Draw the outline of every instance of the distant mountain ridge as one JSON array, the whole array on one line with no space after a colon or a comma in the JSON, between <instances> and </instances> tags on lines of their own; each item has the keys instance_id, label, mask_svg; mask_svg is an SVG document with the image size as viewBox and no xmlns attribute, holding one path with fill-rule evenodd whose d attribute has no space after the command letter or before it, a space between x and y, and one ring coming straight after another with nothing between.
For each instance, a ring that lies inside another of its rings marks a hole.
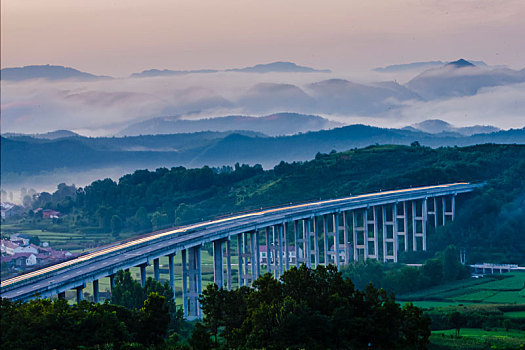
<instances>
[{"instance_id":1,"label":"distant mountain ridge","mask_svg":"<svg viewBox=\"0 0 525 350\"><path fill-rule=\"evenodd\" d=\"M241 68L233 68L221 70L211 69L189 70L173 70L163 69L165 70L154 69L146 70L139 73L134 73L130 76L136 78L145 77L170 76L176 75L197 74L209 73L226 72L260 73L315 73L313 72L322 73L330 73L330 69L317 69L305 66L298 65L292 62L278 61L266 64L258 64L253 66Z\"/></svg>"},{"instance_id":2,"label":"distant mountain ridge","mask_svg":"<svg viewBox=\"0 0 525 350\"><path fill-rule=\"evenodd\" d=\"M483 125L477 125L466 127L456 127L442 120L436 119L432 119L417 123L403 129L406 130L416 130L421 131L432 134L447 133L455 133L460 134L465 136L469 136L477 134L487 134L497 132L501 130L493 126Z\"/></svg>"},{"instance_id":3,"label":"distant mountain ridge","mask_svg":"<svg viewBox=\"0 0 525 350\"><path fill-rule=\"evenodd\" d=\"M34 79L59 80L68 79L85 80L109 79L112 77L104 76L99 76L84 72L78 70L70 67L51 65L29 65L31 66L17 67L10 67L1 69L0 74L1 80L14 81L20 81Z\"/></svg>"},{"instance_id":4,"label":"distant mountain ridge","mask_svg":"<svg viewBox=\"0 0 525 350\"><path fill-rule=\"evenodd\" d=\"M433 61L425 61L402 64L389 65L384 67L378 67L371 70L383 73L388 73L408 71L412 70L421 69L425 69L439 67L453 62L446 62L439 60ZM484 61L479 61L469 60L468 62L477 66L482 67L486 67L488 66Z\"/></svg>"},{"instance_id":5,"label":"distant mountain ridge","mask_svg":"<svg viewBox=\"0 0 525 350\"><path fill-rule=\"evenodd\" d=\"M263 133L264 135L274 136L295 134L301 132L316 131L341 126L340 123L333 122L321 117L313 115L306 115L294 113L277 113L260 117L246 116L228 116L194 120L184 119L180 119L176 117L163 117L150 119L130 125L118 133L117 136L126 136L163 134L178 133L190 133L202 131L213 131L222 132L232 130L243 130Z\"/></svg>"},{"instance_id":6,"label":"distant mountain ridge","mask_svg":"<svg viewBox=\"0 0 525 350\"><path fill-rule=\"evenodd\" d=\"M281 72L292 72L309 73L313 72L326 73L330 73L332 70L326 69L321 70L308 67L304 66L300 66L292 62L276 61L278 62L274 62L266 64L258 64L254 66L242 68L226 69L225 71L239 72L258 73Z\"/></svg>"},{"instance_id":7,"label":"distant mountain ridge","mask_svg":"<svg viewBox=\"0 0 525 350\"><path fill-rule=\"evenodd\" d=\"M5 174L23 174L30 175L62 169L78 171L108 167L123 167L148 168L180 166L194 167L231 165L237 162L251 164L259 163L266 167L272 167L282 161L299 161L309 159L319 152L341 151L357 147L363 147L373 144L397 144L408 145L417 140L422 145L434 147L447 146L462 146L486 143L510 143L525 144L525 128L466 136L452 132L432 134L417 130L387 129L362 125L352 125L344 127L298 134L289 136L265 137L255 133L243 132L206 132L187 134L157 135L128 137L90 138L77 136L52 140L17 137L1 137L1 168L3 179Z\"/></svg>"}]
</instances>

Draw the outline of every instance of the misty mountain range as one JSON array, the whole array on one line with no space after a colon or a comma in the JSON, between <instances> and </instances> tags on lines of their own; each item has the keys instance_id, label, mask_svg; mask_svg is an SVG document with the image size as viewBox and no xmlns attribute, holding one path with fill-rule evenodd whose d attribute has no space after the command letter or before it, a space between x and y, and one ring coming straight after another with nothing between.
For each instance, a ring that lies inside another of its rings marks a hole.
<instances>
[{"instance_id":1,"label":"misty mountain range","mask_svg":"<svg viewBox=\"0 0 525 350\"><path fill-rule=\"evenodd\" d=\"M271 137L258 133L245 131L213 132L125 137L95 138L76 136L54 139L35 138L27 135L21 136L2 136L1 145L2 157L1 162L2 174L23 174L23 176L62 169L73 171L90 170L112 166L142 168L171 167L180 165L190 167L231 165L237 162L251 164L259 163L266 167L272 167L281 161L299 161L309 159L319 152L339 151L376 144L410 144L415 141L431 147L446 146L461 146L485 143L525 143L525 129L512 130L466 136L456 132L449 131L432 134L416 130L417 125L411 129L387 129L361 125L353 125L332 129L286 136Z\"/></svg>"},{"instance_id":2,"label":"misty mountain range","mask_svg":"<svg viewBox=\"0 0 525 350\"><path fill-rule=\"evenodd\" d=\"M197 74L224 72L263 73L270 73L274 72L281 73L309 73L313 72L322 73L330 73L331 71L327 69L320 70L309 67L298 65L292 62L283 62L279 61L266 64L258 64L254 66L221 70L211 69L187 70L151 69L143 71L139 73L133 73L129 76L134 78L145 77L170 76L176 75ZM68 67L52 65L33 65L21 67L10 67L1 69L0 74L2 80L15 81L19 81L33 79L40 79L57 80L70 79L85 80L104 79L113 78L106 76L99 76Z\"/></svg>"},{"instance_id":3,"label":"misty mountain range","mask_svg":"<svg viewBox=\"0 0 525 350\"><path fill-rule=\"evenodd\" d=\"M183 73L188 75L183 78L143 79L102 79L74 85L47 83L43 81L14 84L3 89L2 130L32 133L57 129L80 130L82 134L89 130L109 130L98 134L127 135L205 131L250 130L273 136L330 128L337 124L314 118L295 127L288 125L282 127L268 118L261 120L249 119L251 115L275 116L282 112L306 115L321 114L327 119L336 119L344 124L359 123L358 118L381 118L387 126L390 120L406 120L408 124L428 119L460 120L465 117L461 123L479 123L510 127L522 127L525 89L525 69L519 70L478 65L465 60L458 60L427 69L404 84L393 81L360 83L333 77L318 81L319 75L248 75L234 73L239 71L254 72L310 71L314 69L284 62L249 67L220 75L205 74L207 70ZM162 75L164 71L150 71L154 75ZM213 123L209 118L224 116ZM2 80L6 75L7 69L2 70Z\"/></svg>"},{"instance_id":4,"label":"misty mountain range","mask_svg":"<svg viewBox=\"0 0 525 350\"><path fill-rule=\"evenodd\" d=\"M434 61L429 61L415 62L403 64L390 65L383 67L378 67L373 69L373 71L384 73L390 73L407 71L424 69L435 68L440 67L451 62L446 62L439 60ZM479 61L469 60L469 62L479 67L486 67L488 66L484 61Z\"/></svg>"},{"instance_id":5,"label":"misty mountain range","mask_svg":"<svg viewBox=\"0 0 525 350\"><path fill-rule=\"evenodd\" d=\"M228 116L195 120L181 119L174 117L167 117L155 118L131 124L117 134L117 136L125 136L183 133L193 133L203 131L215 131L222 132L234 130L241 130L259 132L269 136L288 135L331 128L342 125L318 116L310 115L304 115L293 113L278 113L260 117L246 116Z\"/></svg>"}]
</instances>

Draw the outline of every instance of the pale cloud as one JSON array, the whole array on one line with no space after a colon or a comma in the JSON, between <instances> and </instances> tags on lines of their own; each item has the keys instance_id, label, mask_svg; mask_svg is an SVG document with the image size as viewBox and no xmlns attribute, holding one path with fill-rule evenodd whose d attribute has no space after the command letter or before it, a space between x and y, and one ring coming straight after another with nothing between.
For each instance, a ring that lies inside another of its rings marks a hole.
<instances>
[{"instance_id":1,"label":"pale cloud","mask_svg":"<svg viewBox=\"0 0 525 350\"><path fill-rule=\"evenodd\" d=\"M525 127L525 83L519 84L487 88L481 89L476 95L463 97L452 98L440 101L422 102L413 102L387 116L393 123L405 125L423 121L429 119L440 119L448 122L456 126L469 126L477 124L482 125L493 125L504 129L513 128L521 128Z\"/></svg>"}]
</instances>

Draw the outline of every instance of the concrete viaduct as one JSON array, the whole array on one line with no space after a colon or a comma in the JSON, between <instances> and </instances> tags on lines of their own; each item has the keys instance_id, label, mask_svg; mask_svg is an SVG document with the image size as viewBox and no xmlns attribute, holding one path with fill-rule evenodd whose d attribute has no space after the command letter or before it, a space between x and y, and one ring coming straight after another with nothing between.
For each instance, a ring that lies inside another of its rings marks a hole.
<instances>
[{"instance_id":1,"label":"concrete viaduct","mask_svg":"<svg viewBox=\"0 0 525 350\"><path fill-rule=\"evenodd\" d=\"M202 291L201 248L206 243L213 244L213 259L214 281L221 287L231 289L234 281L236 286L249 285L261 274L261 264L277 278L292 265L305 264L309 267L332 264L338 267L352 261L371 259L396 262L400 251L427 250L427 227L431 225L437 227L455 219L455 195L473 191L478 185L466 183L449 184L388 191L286 206L239 214L155 233L128 241L106 246L76 258L3 281L0 286L1 296L14 300L26 300L36 297L65 297L65 290L76 289L78 301L87 283L93 283L93 298L96 303L99 299L99 278L110 277L112 286L114 275L120 270L139 266L143 286L146 278L146 267L153 263L154 278L160 278L159 257L168 256L169 282L175 291L175 255L180 254L182 265L182 293L184 314L189 320L202 317L198 299ZM232 276L232 257L237 267L236 276ZM261 259L261 246L266 252L266 260Z\"/></svg>"}]
</instances>

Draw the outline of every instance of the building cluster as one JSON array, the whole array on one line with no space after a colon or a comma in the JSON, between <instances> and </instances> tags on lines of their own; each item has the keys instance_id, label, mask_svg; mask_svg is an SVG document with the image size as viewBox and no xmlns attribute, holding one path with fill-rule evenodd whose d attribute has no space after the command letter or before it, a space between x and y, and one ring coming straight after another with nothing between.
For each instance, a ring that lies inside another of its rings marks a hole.
<instances>
[{"instance_id":1,"label":"building cluster","mask_svg":"<svg viewBox=\"0 0 525 350\"><path fill-rule=\"evenodd\" d=\"M0 207L0 208L1 219L4 219L12 217L21 216L26 212L26 210L23 206L17 205L13 203L7 202L1 202Z\"/></svg>"},{"instance_id":2,"label":"building cluster","mask_svg":"<svg viewBox=\"0 0 525 350\"><path fill-rule=\"evenodd\" d=\"M73 255L69 251L56 250L49 246L45 243L40 246L30 243L30 237L23 235L13 234L9 240L1 240L1 262L3 266L5 262L9 269L24 269L53 264L69 258Z\"/></svg>"}]
</instances>

